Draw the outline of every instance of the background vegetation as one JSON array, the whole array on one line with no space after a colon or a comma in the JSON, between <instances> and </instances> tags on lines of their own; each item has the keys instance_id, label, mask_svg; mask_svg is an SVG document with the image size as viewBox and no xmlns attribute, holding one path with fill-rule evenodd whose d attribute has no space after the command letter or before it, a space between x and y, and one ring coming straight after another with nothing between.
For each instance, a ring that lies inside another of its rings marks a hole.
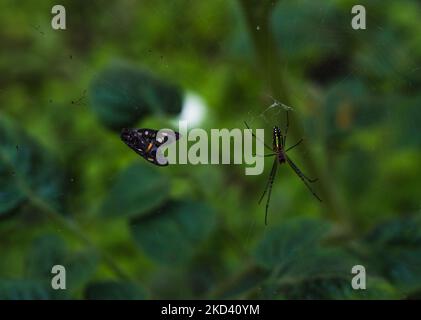
<instances>
[{"instance_id":1,"label":"background vegetation","mask_svg":"<svg viewBox=\"0 0 421 320\"><path fill-rule=\"evenodd\" d=\"M50 26L52 1L2 1L0 5L0 216L0 299L220 298L313 299L419 298L421 294L421 154L420 150L421 86L421 9L419 1L358 1L367 8L367 30L357 31L350 27L352 1L342 0L140 1L61 1L67 11L67 31L53 31ZM207 103L207 113L201 128L242 128L244 119L254 128L265 128L267 142L272 125L285 123L281 109L270 109L274 114L263 113L272 102L270 96L293 108L289 140L291 144L303 136L306 142L290 154L305 172L321 180L314 185L324 202L316 201L289 167L281 166L273 190L268 227L264 227L264 206L256 204L269 175L270 160L261 176L244 176L244 165L185 165L157 168L145 162L118 139L121 126L167 128L181 111L187 91L196 93ZM55 291L50 289L51 265L62 264L67 268L67 291ZM356 264L367 267L367 290L351 290L351 267Z\"/></svg>"}]
</instances>

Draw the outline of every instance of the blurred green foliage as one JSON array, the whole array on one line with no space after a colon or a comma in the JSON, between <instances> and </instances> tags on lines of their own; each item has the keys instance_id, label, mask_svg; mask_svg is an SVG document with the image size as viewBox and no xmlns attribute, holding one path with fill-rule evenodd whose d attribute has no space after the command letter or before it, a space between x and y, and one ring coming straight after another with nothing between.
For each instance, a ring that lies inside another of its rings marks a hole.
<instances>
[{"instance_id":1,"label":"blurred green foliage","mask_svg":"<svg viewBox=\"0 0 421 320\"><path fill-rule=\"evenodd\" d=\"M420 113L421 5L415 0L394 2L362 1L367 9L367 30L357 32L350 27L352 0L210 1L63 1L67 14L67 31L54 31L50 26L52 1L1 1L0 6L0 38L2 42L0 85L0 299L150 299L169 298L342 299L419 298L421 290L421 156ZM267 140L272 125L284 122L282 111L266 114L270 95L293 107L292 135L288 137L290 145L304 135L304 152L294 151L293 157L303 170L319 177L323 203L317 202L287 166L281 168L275 181L269 215L269 227L264 227L264 207L256 204L267 178L269 161L262 176L244 176L244 166L225 165L153 167L120 142L118 130L124 126L161 128L171 126L171 120L180 113L187 91L199 94L209 105L202 128L242 128L245 119L255 128L266 128ZM67 291L51 290L51 266L59 263L67 269ZM351 289L351 268L359 263L367 269L367 291Z\"/></svg>"}]
</instances>

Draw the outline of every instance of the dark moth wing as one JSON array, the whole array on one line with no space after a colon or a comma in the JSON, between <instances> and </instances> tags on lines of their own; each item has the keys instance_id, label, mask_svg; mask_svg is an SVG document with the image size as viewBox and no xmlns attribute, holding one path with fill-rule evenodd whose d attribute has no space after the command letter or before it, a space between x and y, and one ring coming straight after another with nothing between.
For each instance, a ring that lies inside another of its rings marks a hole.
<instances>
[{"instance_id":1,"label":"dark moth wing","mask_svg":"<svg viewBox=\"0 0 421 320\"><path fill-rule=\"evenodd\" d=\"M148 143L153 143L158 147L168 141L168 136L173 133L175 134L175 140L178 140L180 136L178 132L173 131L169 130L161 130L161 134L163 134L159 137L157 137L158 133L158 131L153 129L138 129L137 131L139 135L145 139Z\"/></svg>"},{"instance_id":2,"label":"dark moth wing","mask_svg":"<svg viewBox=\"0 0 421 320\"><path fill-rule=\"evenodd\" d=\"M148 129L138 129L138 133L147 143L147 147L145 151L147 151L143 157L148 161L158 166L167 166L169 163L162 164L158 162L157 156L158 148L168 141L171 134L175 134L175 140L178 140L180 136L178 132L175 132L170 130L166 131L167 130L161 130L161 133L158 137L158 131L153 129Z\"/></svg>"},{"instance_id":3,"label":"dark moth wing","mask_svg":"<svg viewBox=\"0 0 421 320\"><path fill-rule=\"evenodd\" d=\"M158 148L166 142L168 141L170 134L175 133L175 140L178 140L180 136L178 132L175 132L171 130L161 130L161 134L158 135L158 131L153 129L144 128L142 129L123 129L121 133L121 139L132 149L148 161L158 166L167 166L169 163L161 164L158 162L157 155Z\"/></svg>"}]
</instances>

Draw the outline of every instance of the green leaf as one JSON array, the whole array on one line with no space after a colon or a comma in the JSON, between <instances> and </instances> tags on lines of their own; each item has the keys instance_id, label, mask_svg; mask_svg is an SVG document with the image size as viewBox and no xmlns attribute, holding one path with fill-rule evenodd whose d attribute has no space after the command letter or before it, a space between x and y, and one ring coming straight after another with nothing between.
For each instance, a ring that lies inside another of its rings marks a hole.
<instances>
[{"instance_id":1,"label":"green leaf","mask_svg":"<svg viewBox=\"0 0 421 320\"><path fill-rule=\"evenodd\" d=\"M66 281L68 285L68 288L71 292L79 289L89 281L96 270L99 260L99 258L97 254L91 250L84 250L86 251L79 252L69 255L63 264L66 269Z\"/></svg>"},{"instance_id":2,"label":"green leaf","mask_svg":"<svg viewBox=\"0 0 421 320\"><path fill-rule=\"evenodd\" d=\"M321 242L329 229L329 225L325 221L304 219L297 219L285 223L269 231L266 236L257 247L255 257L257 264L270 271L270 275L259 285L260 289L258 297L270 299L275 298L302 299L353 299L386 298L396 297L396 293L387 281L374 276L367 276L367 287L371 289L366 292L354 290L351 286L352 277L351 270L354 265L365 264L339 247L326 246Z\"/></svg>"},{"instance_id":3,"label":"green leaf","mask_svg":"<svg viewBox=\"0 0 421 320\"><path fill-rule=\"evenodd\" d=\"M381 224L376 227L373 231L368 234L365 240L373 246L379 247L392 246L405 246L409 248L416 248L421 245L421 216L415 216L413 217L397 218Z\"/></svg>"},{"instance_id":4,"label":"green leaf","mask_svg":"<svg viewBox=\"0 0 421 320\"><path fill-rule=\"evenodd\" d=\"M47 202L52 206L56 208L60 208L63 201L59 198L64 194L63 188L64 174L46 150L45 150L11 122L3 117L0 120L0 215L8 213L30 198L35 197Z\"/></svg>"},{"instance_id":5,"label":"green leaf","mask_svg":"<svg viewBox=\"0 0 421 320\"><path fill-rule=\"evenodd\" d=\"M52 266L63 264L66 258L67 250L65 243L61 238L55 235L44 235L34 240L29 249L25 261L25 273L28 278L42 280L51 279L52 275L51 272Z\"/></svg>"},{"instance_id":6,"label":"green leaf","mask_svg":"<svg viewBox=\"0 0 421 320\"><path fill-rule=\"evenodd\" d=\"M234 285L230 287L226 291L222 292L215 297L217 299L248 299L259 298L259 295L256 296L256 292L260 293L260 290L255 290L261 287L267 277L267 272L256 268L248 272L247 272L246 276L242 277L234 283Z\"/></svg>"},{"instance_id":7,"label":"green leaf","mask_svg":"<svg viewBox=\"0 0 421 320\"><path fill-rule=\"evenodd\" d=\"M169 182L166 176L162 175L159 170L148 164L143 164L139 163L131 166L121 173L117 179L109 194L105 200L102 207L102 214L106 216L119 217L130 217L141 216L163 204L169 196Z\"/></svg>"},{"instance_id":8,"label":"green leaf","mask_svg":"<svg viewBox=\"0 0 421 320\"><path fill-rule=\"evenodd\" d=\"M271 22L275 37L281 49L287 60L293 63L300 63L307 65L324 57L334 54L337 55L346 47L344 42L345 38L341 35L344 30L343 24L339 23L346 15L333 6L324 1L306 0L300 1L279 1L273 11ZM311 61L307 58L311 55ZM290 31L293 27L293 32Z\"/></svg>"},{"instance_id":9,"label":"green leaf","mask_svg":"<svg viewBox=\"0 0 421 320\"><path fill-rule=\"evenodd\" d=\"M405 77L396 77L396 74L405 73L408 69L417 67L414 60L408 58L412 54L410 48L401 44L407 41L403 39L401 32L394 28L389 24L385 24L384 28L376 32L370 32L357 38L360 42L358 51L353 56L353 64L358 72L363 77L372 79L373 83L378 83L378 85L387 85L389 90L393 88L398 88L407 81ZM398 47L395 43L399 43ZM388 53L386 56L384 52Z\"/></svg>"},{"instance_id":10,"label":"green leaf","mask_svg":"<svg viewBox=\"0 0 421 320\"><path fill-rule=\"evenodd\" d=\"M328 226L325 221L304 219L295 219L273 228L267 233L256 249L255 254L255 258L257 263L267 269L276 268L283 268L287 267L289 263L295 259L301 258L316 248L322 238L328 230Z\"/></svg>"},{"instance_id":11,"label":"green leaf","mask_svg":"<svg viewBox=\"0 0 421 320\"><path fill-rule=\"evenodd\" d=\"M104 125L112 129L120 129L124 127L130 127L134 125L141 119L152 113L165 114L176 114L181 111L182 101L182 93L178 88L159 79L144 70L140 70L133 66L125 64L117 64L111 66L99 73L92 83L90 90L91 104L93 110Z\"/></svg>"},{"instance_id":12,"label":"green leaf","mask_svg":"<svg viewBox=\"0 0 421 320\"><path fill-rule=\"evenodd\" d=\"M421 261L421 219L418 215L414 217L410 217L395 219L380 225L373 230L365 239L365 244L369 251L370 265L382 275L391 281L404 294L408 294L421 288L421 275L420 271Z\"/></svg>"},{"instance_id":13,"label":"green leaf","mask_svg":"<svg viewBox=\"0 0 421 320\"><path fill-rule=\"evenodd\" d=\"M331 277L335 276L342 277L350 275L352 267L356 265L361 264L358 260L339 248L313 247L301 256L297 256L290 260L288 264L280 273L280 278L291 279L306 279L314 277Z\"/></svg>"},{"instance_id":14,"label":"green leaf","mask_svg":"<svg viewBox=\"0 0 421 320\"><path fill-rule=\"evenodd\" d=\"M47 287L39 282L34 281L18 280L0 280L0 300L47 300L52 298L50 291Z\"/></svg>"},{"instance_id":15,"label":"green leaf","mask_svg":"<svg viewBox=\"0 0 421 320\"><path fill-rule=\"evenodd\" d=\"M66 291L73 292L88 282L90 278L95 271L98 263L98 258L96 254L90 250L74 253L67 250L64 241L59 237L55 235L44 235L34 241L27 253L25 268L25 273L28 279L39 281L41 283L54 292L58 293L61 297L62 290L55 291L51 289L51 281L54 275L51 272L53 265L61 265L65 267L66 273Z\"/></svg>"},{"instance_id":16,"label":"green leaf","mask_svg":"<svg viewBox=\"0 0 421 320\"><path fill-rule=\"evenodd\" d=\"M191 257L210 233L212 229L214 220L214 211L206 205L202 203L183 201L174 202L169 203L154 214L143 217L132 222L131 227L134 238L138 245L153 259L159 262L172 265L183 262Z\"/></svg>"},{"instance_id":17,"label":"green leaf","mask_svg":"<svg viewBox=\"0 0 421 320\"><path fill-rule=\"evenodd\" d=\"M338 275L303 279L297 282L281 283L275 292L278 297L285 299L342 299L395 299L399 297L393 287L387 282L381 279L370 277L367 278L367 290L354 290L351 285L352 274L340 276Z\"/></svg>"},{"instance_id":18,"label":"green leaf","mask_svg":"<svg viewBox=\"0 0 421 320\"><path fill-rule=\"evenodd\" d=\"M85 292L85 298L91 300L141 300L145 299L146 295L144 290L138 286L132 283L111 281L104 281L90 284L86 287Z\"/></svg>"}]
</instances>

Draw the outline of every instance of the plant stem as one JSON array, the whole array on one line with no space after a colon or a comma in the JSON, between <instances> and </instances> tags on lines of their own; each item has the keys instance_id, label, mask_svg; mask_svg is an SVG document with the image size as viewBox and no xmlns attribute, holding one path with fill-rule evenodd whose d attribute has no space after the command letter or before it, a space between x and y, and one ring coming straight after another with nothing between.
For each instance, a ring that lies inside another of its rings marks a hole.
<instances>
[{"instance_id":1,"label":"plant stem","mask_svg":"<svg viewBox=\"0 0 421 320\"><path fill-rule=\"evenodd\" d=\"M54 222L73 234L77 239L86 245L92 250L96 252L100 257L115 274L120 278L124 280L131 280L129 276L114 262L112 258L101 249L94 244L85 234L74 221L67 218L58 212L42 199L32 193L30 190L27 194L32 204L43 212Z\"/></svg>"},{"instance_id":2,"label":"plant stem","mask_svg":"<svg viewBox=\"0 0 421 320\"><path fill-rule=\"evenodd\" d=\"M270 26L270 14L278 1L268 0L239 0L244 13L245 19L254 49L258 66L262 74L262 78L266 81L272 96L277 100L290 106L290 101L288 85L284 65ZM303 144L301 148L301 154L307 154L302 159L309 171L316 173L319 180L319 186L323 201L326 206L325 216L339 223L343 227L345 233L351 232L352 225L347 208L341 201L337 189L329 175L326 167L322 167L316 164L313 153L307 144ZM292 136L295 140L302 135L303 130L297 118L292 114L294 125L290 127L289 136Z\"/></svg>"},{"instance_id":3,"label":"plant stem","mask_svg":"<svg viewBox=\"0 0 421 320\"><path fill-rule=\"evenodd\" d=\"M32 205L41 211L50 219L71 233L80 241L96 252L112 271L120 278L126 280L130 280L130 277L115 263L111 257L104 252L91 241L73 220L68 219L64 215L60 213L49 204L33 192L27 184L19 172L14 172L14 179L29 200ZM14 166L12 161L5 153L0 151L0 159L9 167L11 171L15 171Z\"/></svg>"}]
</instances>

